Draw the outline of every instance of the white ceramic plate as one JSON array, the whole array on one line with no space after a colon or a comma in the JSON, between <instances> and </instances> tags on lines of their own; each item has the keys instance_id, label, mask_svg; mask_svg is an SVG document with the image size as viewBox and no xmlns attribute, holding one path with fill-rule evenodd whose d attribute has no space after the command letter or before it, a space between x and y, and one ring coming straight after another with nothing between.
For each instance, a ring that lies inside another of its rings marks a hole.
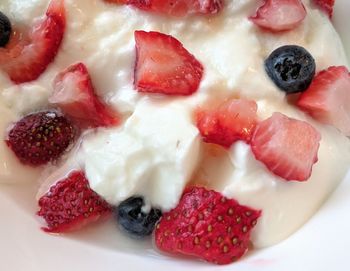
<instances>
[{"instance_id":1,"label":"white ceramic plate","mask_svg":"<svg viewBox=\"0 0 350 271\"><path fill-rule=\"evenodd\" d=\"M35 188L27 186L0 186L0 271L76 271L165 270L169 271L178 270L184 271L196 268L201 270L270 271L310 271L349 270L348 264L350 237L349 231L350 227L350 176L348 177L316 215L300 230L284 242L271 248L253 252L237 263L232 265L221 267L199 262L160 257L154 253L146 243L131 242L126 238L117 234L112 224L103 224L70 236L58 237L45 234L38 229L38 223L34 215L36 208L34 200ZM337 0L334 22L343 39L350 58L350 0Z\"/></svg>"}]
</instances>

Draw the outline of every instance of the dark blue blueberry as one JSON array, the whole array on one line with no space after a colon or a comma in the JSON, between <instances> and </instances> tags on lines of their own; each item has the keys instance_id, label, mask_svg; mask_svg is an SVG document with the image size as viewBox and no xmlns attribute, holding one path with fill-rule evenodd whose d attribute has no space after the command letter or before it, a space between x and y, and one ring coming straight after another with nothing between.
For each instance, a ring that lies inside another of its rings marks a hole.
<instances>
[{"instance_id":1,"label":"dark blue blueberry","mask_svg":"<svg viewBox=\"0 0 350 271\"><path fill-rule=\"evenodd\" d=\"M9 41L10 40L11 32L11 25L10 21L6 15L1 12L0 13L0 47L5 47Z\"/></svg>"},{"instance_id":2,"label":"dark blue blueberry","mask_svg":"<svg viewBox=\"0 0 350 271\"><path fill-rule=\"evenodd\" d=\"M267 73L274 83L282 90L288 94L302 92L306 90L309 86L314 78L315 74L316 67L314 59L308 51L302 47L293 45L289 45L287 46L283 46L277 49L271 53L269 57L265 61L265 68Z\"/></svg>"},{"instance_id":3,"label":"dark blue blueberry","mask_svg":"<svg viewBox=\"0 0 350 271\"><path fill-rule=\"evenodd\" d=\"M117 208L115 212L116 219L122 228L129 233L136 236L141 237L149 235L152 233L157 222L161 218L162 214L159 209L152 208L148 213L144 213L142 209L145 205L143 197L131 197L121 203Z\"/></svg>"}]
</instances>

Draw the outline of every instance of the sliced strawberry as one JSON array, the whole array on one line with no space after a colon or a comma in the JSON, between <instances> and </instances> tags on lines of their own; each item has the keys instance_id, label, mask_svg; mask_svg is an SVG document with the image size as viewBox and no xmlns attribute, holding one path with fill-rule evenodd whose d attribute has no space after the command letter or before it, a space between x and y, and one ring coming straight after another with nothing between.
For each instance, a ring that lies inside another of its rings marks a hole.
<instances>
[{"instance_id":1,"label":"sliced strawberry","mask_svg":"<svg viewBox=\"0 0 350 271\"><path fill-rule=\"evenodd\" d=\"M228 199L216 192L197 187L192 187L186 189L177 207L169 212L164 214L157 227L155 233L155 241L158 248L162 251L174 254L178 254L194 256L217 264L227 264L237 260L245 254L248 249L250 241L250 234L262 212L241 205L233 199Z\"/></svg>"},{"instance_id":2,"label":"sliced strawberry","mask_svg":"<svg viewBox=\"0 0 350 271\"><path fill-rule=\"evenodd\" d=\"M45 112L41 112L28 115L16 123L10 131L8 135L7 144L22 163L34 166L45 164L60 157L65 150L70 146L74 139L77 132L70 122L64 117L53 111L49 111Z\"/></svg>"},{"instance_id":3,"label":"sliced strawberry","mask_svg":"<svg viewBox=\"0 0 350 271\"><path fill-rule=\"evenodd\" d=\"M306 181L311 175L313 164L318 161L317 156L321 137L318 131L309 124L305 122L289 118L280 113L274 113L270 118L258 124L251 141L251 147L256 159L264 163L269 170L275 174L287 180Z\"/></svg>"},{"instance_id":4,"label":"sliced strawberry","mask_svg":"<svg viewBox=\"0 0 350 271\"><path fill-rule=\"evenodd\" d=\"M128 4L136 7L142 10L154 12L173 16L180 17L193 14L213 14L218 13L221 9L223 5L223 0L146 0L104 0L112 3L124 4Z\"/></svg>"},{"instance_id":5,"label":"sliced strawberry","mask_svg":"<svg viewBox=\"0 0 350 271\"><path fill-rule=\"evenodd\" d=\"M53 60L57 53L64 35L65 27L65 17L64 0L52 0L46 13L46 17L36 23L28 34L20 34L16 32L13 34L8 45L4 48L0 48L0 69L7 73L11 80L17 84L31 81L36 79L45 71L47 67Z\"/></svg>"},{"instance_id":6,"label":"sliced strawberry","mask_svg":"<svg viewBox=\"0 0 350 271\"><path fill-rule=\"evenodd\" d=\"M265 2L257 11L255 15L250 17L250 20L259 26L265 29L276 32L281 31L291 30L298 26L305 18L307 13L305 8L301 0L265 0Z\"/></svg>"},{"instance_id":7,"label":"sliced strawberry","mask_svg":"<svg viewBox=\"0 0 350 271\"><path fill-rule=\"evenodd\" d=\"M62 233L77 230L100 219L108 216L113 211L110 205L89 187L89 184L83 172L77 171L71 173L68 177L60 181L50 188L50 191L40 198L38 203L40 208L37 214L46 220L47 225L48 226L42 229L51 233Z\"/></svg>"},{"instance_id":8,"label":"sliced strawberry","mask_svg":"<svg viewBox=\"0 0 350 271\"><path fill-rule=\"evenodd\" d=\"M314 3L324 12L330 17L328 18L332 18L333 14L333 10L335 2L335 0L313 0Z\"/></svg>"},{"instance_id":9,"label":"sliced strawberry","mask_svg":"<svg viewBox=\"0 0 350 271\"><path fill-rule=\"evenodd\" d=\"M335 67L333 66L321 72L316 76L308 89L300 97L297 104L303 110L307 112L316 119L324 123L333 125L347 136L350 136L350 74L346 67L342 66Z\"/></svg>"},{"instance_id":10,"label":"sliced strawberry","mask_svg":"<svg viewBox=\"0 0 350 271\"><path fill-rule=\"evenodd\" d=\"M57 75L53 83L54 91L53 95L49 98L49 102L56 105L77 123L81 128L89 127L110 126L118 124L119 120L116 112L109 108L103 103L100 100L95 93L90 76L86 67L83 63L78 63L69 67L65 70Z\"/></svg>"},{"instance_id":11,"label":"sliced strawberry","mask_svg":"<svg viewBox=\"0 0 350 271\"><path fill-rule=\"evenodd\" d=\"M225 147L230 147L236 140L243 140L249 142L253 131L257 123L257 105L255 101L246 100L244 99L233 99L225 102L218 107L212 110L203 111L199 111L196 116L197 126L205 142L217 144L221 145Z\"/></svg>"},{"instance_id":12,"label":"sliced strawberry","mask_svg":"<svg viewBox=\"0 0 350 271\"><path fill-rule=\"evenodd\" d=\"M181 43L174 37L157 32L136 31L135 34L137 57L135 65L135 85L138 91L143 92L168 94L169 95L189 95L198 90L203 74L203 67L199 61L185 49Z\"/></svg>"}]
</instances>

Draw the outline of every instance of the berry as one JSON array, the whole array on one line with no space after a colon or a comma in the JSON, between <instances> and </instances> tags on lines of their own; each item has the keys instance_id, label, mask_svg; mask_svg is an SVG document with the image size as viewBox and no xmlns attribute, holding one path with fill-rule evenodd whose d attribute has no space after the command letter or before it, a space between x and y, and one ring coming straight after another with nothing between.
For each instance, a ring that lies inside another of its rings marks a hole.
<instances>
[{"instance_id":1,"label":"berry","mask_svg":"<svg viewBox=\"0 0 350 271\"><path fill-rule=\"evenodd\" d=\"M7 16L0 11L0 47L5 47L8 43L10 39L12 30L11 23Z\"/></svg>"},{"instance_id":2,"label":"berry","mask_svg":"<svg viewBox=\"0 0 350 271\"><path fill-rule=\"evenodd\" d=\"M250 241L250 233L256 224L261 212L239 204L236 200L223 197L220 193L200 187L191 187L186 189L177 207L169 212L164 214L156 228L155 235L155 242L158 248L162 251L174 254L179 254L193 256L218 264L227 264L237 260L245 254L248 249Z\"/></svg>"},{"instance_id":3,"label":"berry","mask_svg":"<svg viewBox=\"0 0 350 271\"><path fill-rule=\"evenodd\" d=\"M135 66L134 82L136 87L139 92L158 93L173 95L189 95L197 91L203 75L203 67L199 61L185 49L181 43L174 37L157 32L136 31L135 35L137 56Z\"/></svg>"},{"instance_id":4,"label":"berry","mask_svg":"<svg viewBox=\"0 0 350 271\"><path fill-rule=\"evenodd\" d=\"M143 209L145 204L143 197L131 197L121 203L118 207L115 213L118 222L123 229L129 233L135 236L141 237L150 235L153 232L155 225L161 217L163 215L159 209L152 208L146 213Z\"/></svg>"},{"instance_id":5,"label":"berry","mask_svg":"<svg viewBox=\"0 0 350 271\"><path fill-rule=\"evenodd\" d=\"M146 1L142 0L105 0L109 2L121 4L128 4L138 8L145 11L150 11L162 14L178 17L195 14L214 14L218 13L221 9L223 5L223 0L150 0Z\"/></svg>"},{"instance_id":6,"label":"berry","mask_svg":"<svg viewBox=\"0 0 350 271\"><path fill-rule=\"evenodd\" d=\"M10 78L13 82L18 84L35 80L45 71L48 66L54 59L57 53L64 35L65 27L65 17L64 0L52 0L46 13L46 17L36 23L28 33L19 33L15 30L6 48L0 48L0 69L7 73Z\"/></svg>"},{"instance_id":7,"label":"berry","mask_svg":"<svg viewBox=\"0 0 350 271\"><path fill-rule=\"evenodd\" d=\"M197 126L205 142L210 143L218 144L229 148L235 141L240 140L249 141L253 131L257 123L257 105L255 101L240 99L233 99L225 102L216 108L211 110L199 111L196 116Z\"/></svg>"},{"instance_id":8,"label":"berry","mask_svg":"<svg viewBox=\"0 0 350 271\"><path fill-rule=\"evenodd\" d=\"M293 45L289 45L280 47L271 53L269 57L265 61L265 69L268 75L272 80L280 89L288 94L301 92L306 90L310 85L315 74L316 66L315 61L311 54L302 47Z\"/></svg>"},{"instance_id":9,"label":"berry","mask_svg":"<svg viewBox=\"0 0 350 271\"><path fill-rule=\"evenodd\" d=\"M309 88L301 95L297 103L298 106L303 110L307 112L316 119L323 123L334 125L337 128L347 136L350 136L350 74L347 68L343 66L336 67L331 67L317 74Z\"/></svg>"},{"instance_id":10,"label":"berry","mask_svg":"<svg viewBox=\"0 0 350 271\"><path fill-rule=\"evenodd\" d=\"M335 0L313 0L314 4L317 6L329 16L329 18L332 18L333 14L333 10L335 2Z\"/></svg>"},{"instance_id":11,"label":"berry","mask_svg":"<svg viewBox=\"0 0 350 271\"><path fill-rule=\"evenodd\" d=\"M103 103L100 100L95 93L93 85L90 76L86 67L83 63L78 63L69 67L65 70L57 75L53 83L54 90L53 95L49 98L49 102L57 106L79 126L82 128L88 127L111 126L115 125L119 123L119 119L116 112L109 108Z\"/></svg>"},{"instance_id":12,"label":"berry","mask_svg":"<svg viewBox=\"0 0 350 271\"><path fill-rule=\"evenodd\" d=\"M89 184L83 172L77 171L71 173L68 177L56 183L45 195L40 198L38 203L40 208L37 214L45 220L48 226L42 229L47 232L54 233L62 233L77 230L102 218L106 217L111 213L112 209L110 205L89 187Z\"/></svg>"},{"instance_id":13,"label":"berry","mask_svg":"<svg viewBox=\"0 0 350 271\"><path fill-rule=\"evenodd\" d=\"M273 32L291 30L297 27L305 18L307 14L306 10L301 0L265 0L264 4L259 7L255 15L250 17L250 20L257 25L265 29Z\"/></svg>"},{"instance_id":14,"label":"berry","mask_svg":"<svg viewBox=\"0 0 350 271\"><path fill-rule=\"evenodd\" d=\"M256 159L260 161L273 173L287 180L306 181L311 175L313 164L318 161L317 154L321 137L318 131L309 124L305 122L289 118L280 113L274 113L270 118L258 124L253 135L251 142L251 147Z\"/></svg>"},{"instance_id":15,"label":"berry","mask_svg":"<svg viewBox=\"0 0 350 271\"><path fill-rule=\"evenodd\" d=\"M66 118L53 111L48 111L46 112L41 112L28 115L23 118L15 124L8 134L7 144L12 150L21 162L28 165L37 166L48 163L50 161L58 159L66 149L70 146L74 139L76 134L76 130Z\"/></svg>"}]
</instances>

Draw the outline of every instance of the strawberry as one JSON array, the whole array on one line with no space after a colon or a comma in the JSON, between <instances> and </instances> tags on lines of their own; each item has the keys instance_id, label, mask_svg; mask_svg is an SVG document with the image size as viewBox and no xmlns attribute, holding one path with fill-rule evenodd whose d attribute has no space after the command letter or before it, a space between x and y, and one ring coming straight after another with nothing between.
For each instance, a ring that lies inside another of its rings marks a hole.
<instances>
[{"instance_id":1,"label":"strawberry","mask_svg":"<svg viewBox=\"0 0 350 271\"><path fill-rule=\"evenodd\" d=\"M316 119L324 123L333 125L347 136L350 136L350 74L346 67L342 66L337 67L333 66L317 74L310 86L300 97L297 104L301 109L307 112Z\"/></svg>"},{"instance_id":2,"label":"strawberry","mask_svg":"<svg viewBox=\"0 0 350 271\"><path fill-rule=\"evenodd\" d=\"M82 128L87 127L110 126L118 124L119 120L116 112L109 108L103 103L100 100L95 93L90 76L86 67L83 63L78 63L69 67L65 70L57 75L53 83L54 93L49 99L49 102L57 106L67 115L72 119Z\"/></svg>"},{"instance_id":3,"label":"strawberry","mask_svg":"<svg viewBox=\"0 0 350 271\"><path fill-rule=\"evenodd\" d=\"M255 101L240 99L233 99L225 102L215 109L207 111L199 111L196 116L197 120L197 126L205 142L210 143L218 144L229 148L235 141L240 140L249 141L253 131L257 123L257 105Z\"/></svg>"},{"instance_id":4,"label":"strawberry","mask_svg":"<svg viewBox=\"0 0 350 271\"><path fill-rule=\"evenodd\" d=\"M203 75L203 67L199 61L192 55L188 52L178 40L171 36L157 32L136 31L135 34L137 58L136 57L134 80L136 88L139 92L160 93L170 95L189 95L197 91Z\"/></svg>"},{"instance_id":5,"label":"strawberry","mask_svg":"<svg viewBox=\"0 0 350 271\"><path fill-rule=\"evenodd\" d=\"M264 4L259 7L255 15L250 17L250 20L257 25L263 28L274 32L281 31L291 30L298 26L305 18L307 13L305 8L301 0L265 0Z\"/></svg>"},{"instance_id":6,"label":"strawberry","mask_svg":"<svg viewBox=\"0 0 350 271\"><path fill-rule=\"evenodd\" d=\"M60 46L65 30L65 17L64 0L52 0L46 13L46 17L36 23L28 34L14 32L8 45L4 48L0 48L0 69L7 73L10 78L13 82L18 84L31 81L36 79L45 71L48 66L54 59Z\"/></svg>"},{"instance_id":7,"label":"strawberry","mask_svg":"<svg viewBox=\"0 0 350 271\"><path fill-rule=\"evenodd\" d=\"M77 230L100 219L108 216L113 211L110 205L89 187L89 184L83 172L79 171L71 172L68 177L56 183L45 195L40 198L38 203L40 208L40 210L36 213L45 220L47 224L47 227L43 228L44 231L52 233L62 233Z\"/></svg>"},{"instance_id":8,"label":"strawberry","mask_svg":"<svg viewBox=\"0 0 350 271\"><path fill-rule=\"evenodd\" d=\"M261 212L239 204L236 200L223 197L220 193L200 187L190 187L185 190L177 207L169 212L164 214L156 228L155 235L155 242L157 247L162 251L174 254L178 254L194 256L217 264L227 264L237 260L245 254L248 249L250 241L250 233L256 224Z\"/></svg>"},{"instance_id":9,"label":"strawberry","mask_svg":"<svg viewBox=\"0 0 350 271\"><path fill-rule=\"evenodd\" d=\"M330 17L328 18L332 18L333 14L333 10L335 2L335 0L313 0L314 4L317 6L324 12Z\"/></svg>"},{"instance_id":10,"label":"strawberry","mask_svg":"<svg viewBox=\"0 0 350 271\"><path fill-rule=\"evenodd\" d=\"M274 113L270 118L258 124L253 135L251 142L251 147L256 159L262 162L270 171L286 180L305 181L311 176L312 168L313 164L318 161L317 154L321 137L318 131L309 124L305 122L289 118L280 113Z\"/></svg>"},{"instance_id":11,"label":"strawberry","mask_svg":"<svg viewBox=\"0 0 350 271\"><path fill-rule=\"evenodd\" d=\"M45 164L50 161L55 160L60 157L63 152L70 146L74 139L77 132L68 120L64 116L52 111L48 111L31 114L26 116L14 124L8 135L7 144L22 163L34 166Z\"/></svg>"},{"instance_id":12,"label":"strawberry","mask_svg":"<svg viewBox=\"0 0 350 271\"><path fill-rule=\"evenodd\" d=\"M196 14L214 14L218 13L221 9L223 5L223 0L146 0L104 0L112 3L124 4L128 4L136 7L142 10L155 12L172 16L178 17L182 17L187 15Z\"/></svg>"}]
</instances>

